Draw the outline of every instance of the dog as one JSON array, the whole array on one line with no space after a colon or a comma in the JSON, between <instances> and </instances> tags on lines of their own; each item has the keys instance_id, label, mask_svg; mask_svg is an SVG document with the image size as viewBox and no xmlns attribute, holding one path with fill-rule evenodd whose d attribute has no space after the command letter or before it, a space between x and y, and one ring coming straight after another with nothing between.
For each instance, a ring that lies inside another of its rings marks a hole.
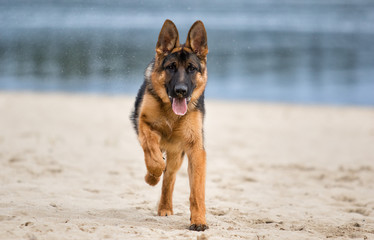
<instances>
[{"instance_id":1,"label":"dog","mask_svg":"<svg viewBox=\"0 0 374 240\"><path fill-rule=\"evenodd\" d=\"M189 30L185 44L180 44L178 31L174 23L170 20L166 20L163 25L158 38L155 57L145 70L145 79L138 92L135 102L134 110L130 116L144 153L144 157L147 170L145 181L152 186L157 185L163 173L162 193L158 208L158 216L168 216L173 214L172 196L177 173L186 154L188 158L188 169L190 188L190 230L201 231L208 229L206 221L205 194L206 156L204 145L203 123L205 114L204 93L207 82L207 56L208 52L207 35L204 25L201 21L196 21ZM166 155L166 163L162 157Z\"/></svg>"}]
</instances>

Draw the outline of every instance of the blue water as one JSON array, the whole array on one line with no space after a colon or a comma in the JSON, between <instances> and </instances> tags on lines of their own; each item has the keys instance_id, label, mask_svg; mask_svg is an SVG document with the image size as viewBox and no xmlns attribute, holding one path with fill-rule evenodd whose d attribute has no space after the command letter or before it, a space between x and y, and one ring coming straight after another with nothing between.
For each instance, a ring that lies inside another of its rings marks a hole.
<instances>
[{"instance_id":1,"label":"blue water","mask_svg":"<svg viewBox=\"0 0 374 240\"><path fill-rule=\"evenodd\" d=\"M20 90L86 92L110 94L135 94L143 79L144 69L153 57L158 34L164 20L168 18L176 22L182 42L194 20L201 19L207 28L209 49L208 62L209 80L206 94L208 98L233 99L244 99L258 101L277 101L286 102L349 105L374 105L374 2L362 0L315 0L293 1L289 0L223 1L156 1L151 3L140 1L54 0L15 1L0 1L0 90Z\"/></svg>"}]
</instances>

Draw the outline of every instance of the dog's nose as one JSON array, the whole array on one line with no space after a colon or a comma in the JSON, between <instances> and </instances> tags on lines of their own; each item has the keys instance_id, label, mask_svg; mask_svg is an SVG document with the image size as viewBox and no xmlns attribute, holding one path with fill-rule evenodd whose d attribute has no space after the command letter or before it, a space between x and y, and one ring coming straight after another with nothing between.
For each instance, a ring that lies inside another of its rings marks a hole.
<instances>
[{"instance_id":1,"label":"dog's nose","mask_svg":"<svg viewBox=\"0 0 374 240\"><path fill-rule=\"evenodd\" d=\"M174 92L175 90L175 92L178 97L186 97L188 88L187 87L185 84L177 84L175 87Z\"/></svg>"}]
</instances>

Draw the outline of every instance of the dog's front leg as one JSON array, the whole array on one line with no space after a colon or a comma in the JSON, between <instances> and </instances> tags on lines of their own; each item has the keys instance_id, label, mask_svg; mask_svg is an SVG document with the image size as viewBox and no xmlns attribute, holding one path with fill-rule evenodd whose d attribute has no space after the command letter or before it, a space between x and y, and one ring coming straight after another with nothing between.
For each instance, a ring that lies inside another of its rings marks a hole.
<instances>
[{"instance_id":1,"label":"dog's front leg","mask_svg":"<svg viewBox=\"0 0 374 240\"><path fill-rule=\"evenodd\" d=\"M149 184L153 186L158 183L163 172L165 168L165 164L160 148L160 141L161 137L156 131L152 130L148 123L145 122L140 119L139 124L139 140L144 152L145 163L148 171L145 177L145 181Z\"/></svg>"},{"instance_id":2,"label":"dog's front leg","mask_svg":"<svg viewBox=\"0 0 374 240\"><path fill-rule=\"evenodd\" d=\"M190 203L191 221L190 230L203 231L207 229L205 211L206 213L205 204L205 186L206 164L206 154L205 150L201 147L194 147L188 154L189 161L188 168L190 187Z\"/></svg>"}]
</instances>

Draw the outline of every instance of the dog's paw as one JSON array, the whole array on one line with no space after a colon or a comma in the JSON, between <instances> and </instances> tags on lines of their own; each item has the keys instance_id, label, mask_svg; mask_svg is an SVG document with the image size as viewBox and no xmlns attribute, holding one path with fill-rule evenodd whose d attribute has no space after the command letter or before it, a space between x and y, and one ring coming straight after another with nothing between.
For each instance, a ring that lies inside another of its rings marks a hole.
<instances>
[{"instance_id":1,"label":"dog's paw","mask_svg":"<svg viewBox=\"0 0 374 240\"><path fill-rule=\"evenodd\" d=\"M164 209L162 209L158 211L158 215L161 216L169 216L173 215L173 212L170 210Z\"/></svg>"},{"instance_id":2,"label":"dog's paw","mask_svg":"<svg viewBox=\"0 0 374 240\"><path fill-rule=\"evenodd\" d=\"M190 224L189 230L196 231L204 231L210 228L205 224L192 224L191 226Z\"/></svg>"},{"instance_id":3,"label":"dog's paw","mask_svg":"<svg viewBox=\"0 0 374 240\"><path fill-rule=\"evenodd\" d=\"M152 186L154 186L160 181L160 177L157 177L153 175L148 172L147 173L145 177L145 179L146 183L147 183Z\"/></svg>"},{"instance_id":4,"label":"dog's paw","mask_svg":"<svg viewBox=\"0 0 374 240\"><path fill-rule=\"evenodd\" d=\"M153 176L155 178L159 178L162 174L164 171L166 167L166 164L162 157L162 156L159 158L155 158L155 159L148 157L145 158L146 166L148 171L147 175Z\"/></svg>"}]
</instances>

